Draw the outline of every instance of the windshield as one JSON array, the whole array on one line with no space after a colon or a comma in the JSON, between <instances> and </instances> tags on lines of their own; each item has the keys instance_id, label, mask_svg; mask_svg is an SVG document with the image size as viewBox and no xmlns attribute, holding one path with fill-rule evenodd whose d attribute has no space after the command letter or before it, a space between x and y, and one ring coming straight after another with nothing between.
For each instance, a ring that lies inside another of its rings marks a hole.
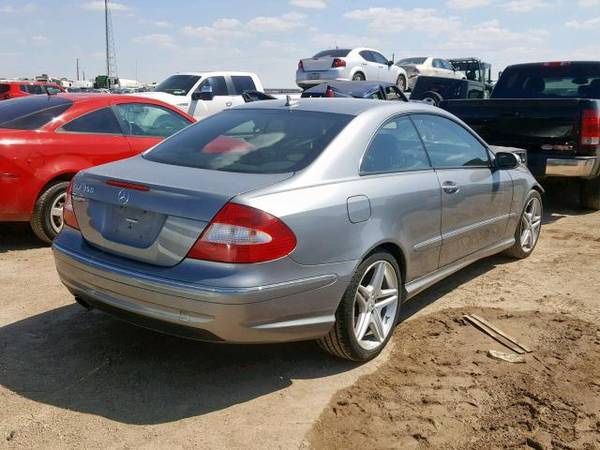
<instances>
[{"instance_id":1,"label":"windshield","mask_svg":"<svg viewBox=\"0 0 600 450\"><path fill-rule=\"evenodd\" d=\"M401 65L410 65L408 64L419 65L425 63L425 62L427 58L425 57L411 57L413 58L408 58L402 59L396 64Z\"/></svg>"},{"instance_id":2,"label":"windshield","mask_svg":"<svg viewBox=\"0 0 600 450\"><path fill-rule=\"evenodd\" d=\"M45 125L63 113L72 105L72 101L58 96L36 95L9 100L5 100L0 103L0 128L31 130L37 129Z\"/></svg>"},{"instance_id":3,"label":"windshield","mask_svg":"<svg viewBox=\"0 0 600 450\"><path fill-rule=\"evenodd\" d=\"M600 99L600 63L553 63L527 66L515 66L507 68L500 78L493 92L493 98L585 98Z\"/></svg>"},{"instance_id":4,"label":"windshield","mask_svg":"<svg viewBox=\"0 0 600 450\"><path fill-rule=\"evenodd\" d=\"M175 135L145 154L144 158L157 162L182 166L232 172L263 174L295 172L306 167L315 159L352 119L350 115L292 110L253 110L246 109L222 112L203 120Z\"/></svg>"},{"instance_id":5,"label":"windshield","mask_svg":"<svg viewBox=\"0 0 600 450\"><path fill-rule=\"evenodd\" d=\"M155 87L154 92L163 92L175 95L186 96L196 83L199 81L201 77L196 75L173 75L168 78Z\"/></svg>"},{"instance_id":6,"label":"windshield","mask_svg":"<svg viewBox=\"0 0 600 450\"><path fill-rule=\"evenodd\" d=\"M331 49L333 50L328 50L322 51L316 54L313 58L328 57L346 57L350 51L349 49Z\"/></svg>"}]
</instances>

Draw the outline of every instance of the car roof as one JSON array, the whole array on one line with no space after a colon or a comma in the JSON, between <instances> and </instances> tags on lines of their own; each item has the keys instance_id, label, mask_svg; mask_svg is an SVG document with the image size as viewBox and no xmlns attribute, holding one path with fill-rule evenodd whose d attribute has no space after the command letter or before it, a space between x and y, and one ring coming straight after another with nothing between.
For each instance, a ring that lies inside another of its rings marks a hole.
<instances>
[{"instance_id":1,"label":"car roof","mask_svg":"<svg viewBox=\"0 0 600 450\"><path fill-rule=\"evenodd\" d=\"M212 71L190 72L178 72L168 76L181 75L204 76L202 77L218 75L220 76L224 75L235 76L255 76L255 74L250 72L229 71L227 70L221 70L217 71Z\"/></svg>"},{"instance_id":2,"label":"car roof","mask_svg":"<svg viewBox=\"0 0 600 450\"><path fill-rule=\"evenodd\" d=\"M389 102L381 100L377 100L353 98L301 98L299 99L293 99L291 105L287 106L287 100L271 100L247 103L236 107L228 111L233 111L243 109L256 110L260 109L281 110L291 109L294 110L343 114L357 116L365 112L377 109L389 109L398 113L407 112L426 112L443 115L448 115L445 111L422 103L400 102Z\"/></svg>"}]
</instances>

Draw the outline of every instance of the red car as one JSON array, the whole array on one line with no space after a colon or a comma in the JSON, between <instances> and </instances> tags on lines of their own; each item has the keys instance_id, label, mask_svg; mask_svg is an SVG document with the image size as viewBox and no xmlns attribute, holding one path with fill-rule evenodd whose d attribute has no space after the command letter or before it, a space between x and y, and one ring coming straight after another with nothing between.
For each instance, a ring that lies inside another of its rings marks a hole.
<instances>
[{"instance_id":1,"label":"red car","mask_svg":"<svg viewBox=\"0 0 600 450\"><path fill-rule=\"evenodd\" d=\"M64 93L65 89L61 86L55 83L26 81L0 81L0 100L4 100L8 99L38 94L51 94Z\"/></svg>"},{"instance_id":2,"label":"red car","mask_svg":"<svg viewBox=\"0 0 600 450\"><path fill-rule=\"evenodd\" d=\"M153 99L122 95L92 94L35 95L0 102L0 221L29 221L35 234L45 242L51 242L62 228L62 209L69 181L76 172L89 167L133 156L151 147L167 137L194 122L193 118L175 107Z\"/></svg>"}]
</instances>

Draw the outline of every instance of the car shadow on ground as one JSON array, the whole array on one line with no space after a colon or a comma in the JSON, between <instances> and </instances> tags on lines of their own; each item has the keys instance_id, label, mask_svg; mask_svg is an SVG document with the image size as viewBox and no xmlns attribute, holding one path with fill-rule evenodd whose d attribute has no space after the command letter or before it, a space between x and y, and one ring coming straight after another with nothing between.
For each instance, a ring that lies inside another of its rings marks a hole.
<instances>
[{"instance_id":1,"label":"car shadow on ground","mask_svg":"<svg viewBox=\"0 0 600 450\"><path fill-rule=\"evenodd\" d=\"M39 240L32 231L28 223L0 223L0 253L17 250L23 250L46 247L49 246Z\"/></svg>"},{"instance_id":2,"label":"car shadow on ground","mask_svg":"<svg viewBox=\"0 0 600 450\"><path fill-rule=\"evenodd\" d=\"M293 343L282 345L256 345L249 346L208 344L167 336L133 326L95 311L89 312L74 304L49 311L0 328L0 384L25 398L67 409L106 417L123 423L144 425L170 422L219 410L289 387L295 379L311 379L324 377L356 368L357 364L333 358L323 352L313 343Z\"/></svg>"}]
</instances>

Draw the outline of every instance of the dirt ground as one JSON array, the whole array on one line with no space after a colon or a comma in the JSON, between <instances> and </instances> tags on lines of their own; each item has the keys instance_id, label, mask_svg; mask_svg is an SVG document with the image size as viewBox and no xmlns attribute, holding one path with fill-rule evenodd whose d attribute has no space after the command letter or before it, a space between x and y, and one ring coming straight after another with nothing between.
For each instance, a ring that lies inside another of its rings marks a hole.
<instances>
[{"instance_id":1,"label":"dirt ground","mask_svg":"<svg viewBox=\"0 0 600 450\"><path fill-rule=\"evenodd\" d=\"M406 321L397 328L391 347L371 364L358 365L328 358L311 343L267 346L223 346L185 341L136 328L97 312L86 312L74 302L56 275L50 250L38 244L24 226L0 225L0 448L64 447L75 448L171 447L238 448L357 447L458 446L486 448L506 445L557 446L581 448L586 443L600 447L598 436L600 285L600 213L567 210L555 205L546 213L543 236L533 257L517 262L498 256L472 265L407 303L402 313ZM535 348L525 364L514 365L489 359L485 353L496 344L459 320L462 309L475 310Z\"/></svg>"}]
</instances>

